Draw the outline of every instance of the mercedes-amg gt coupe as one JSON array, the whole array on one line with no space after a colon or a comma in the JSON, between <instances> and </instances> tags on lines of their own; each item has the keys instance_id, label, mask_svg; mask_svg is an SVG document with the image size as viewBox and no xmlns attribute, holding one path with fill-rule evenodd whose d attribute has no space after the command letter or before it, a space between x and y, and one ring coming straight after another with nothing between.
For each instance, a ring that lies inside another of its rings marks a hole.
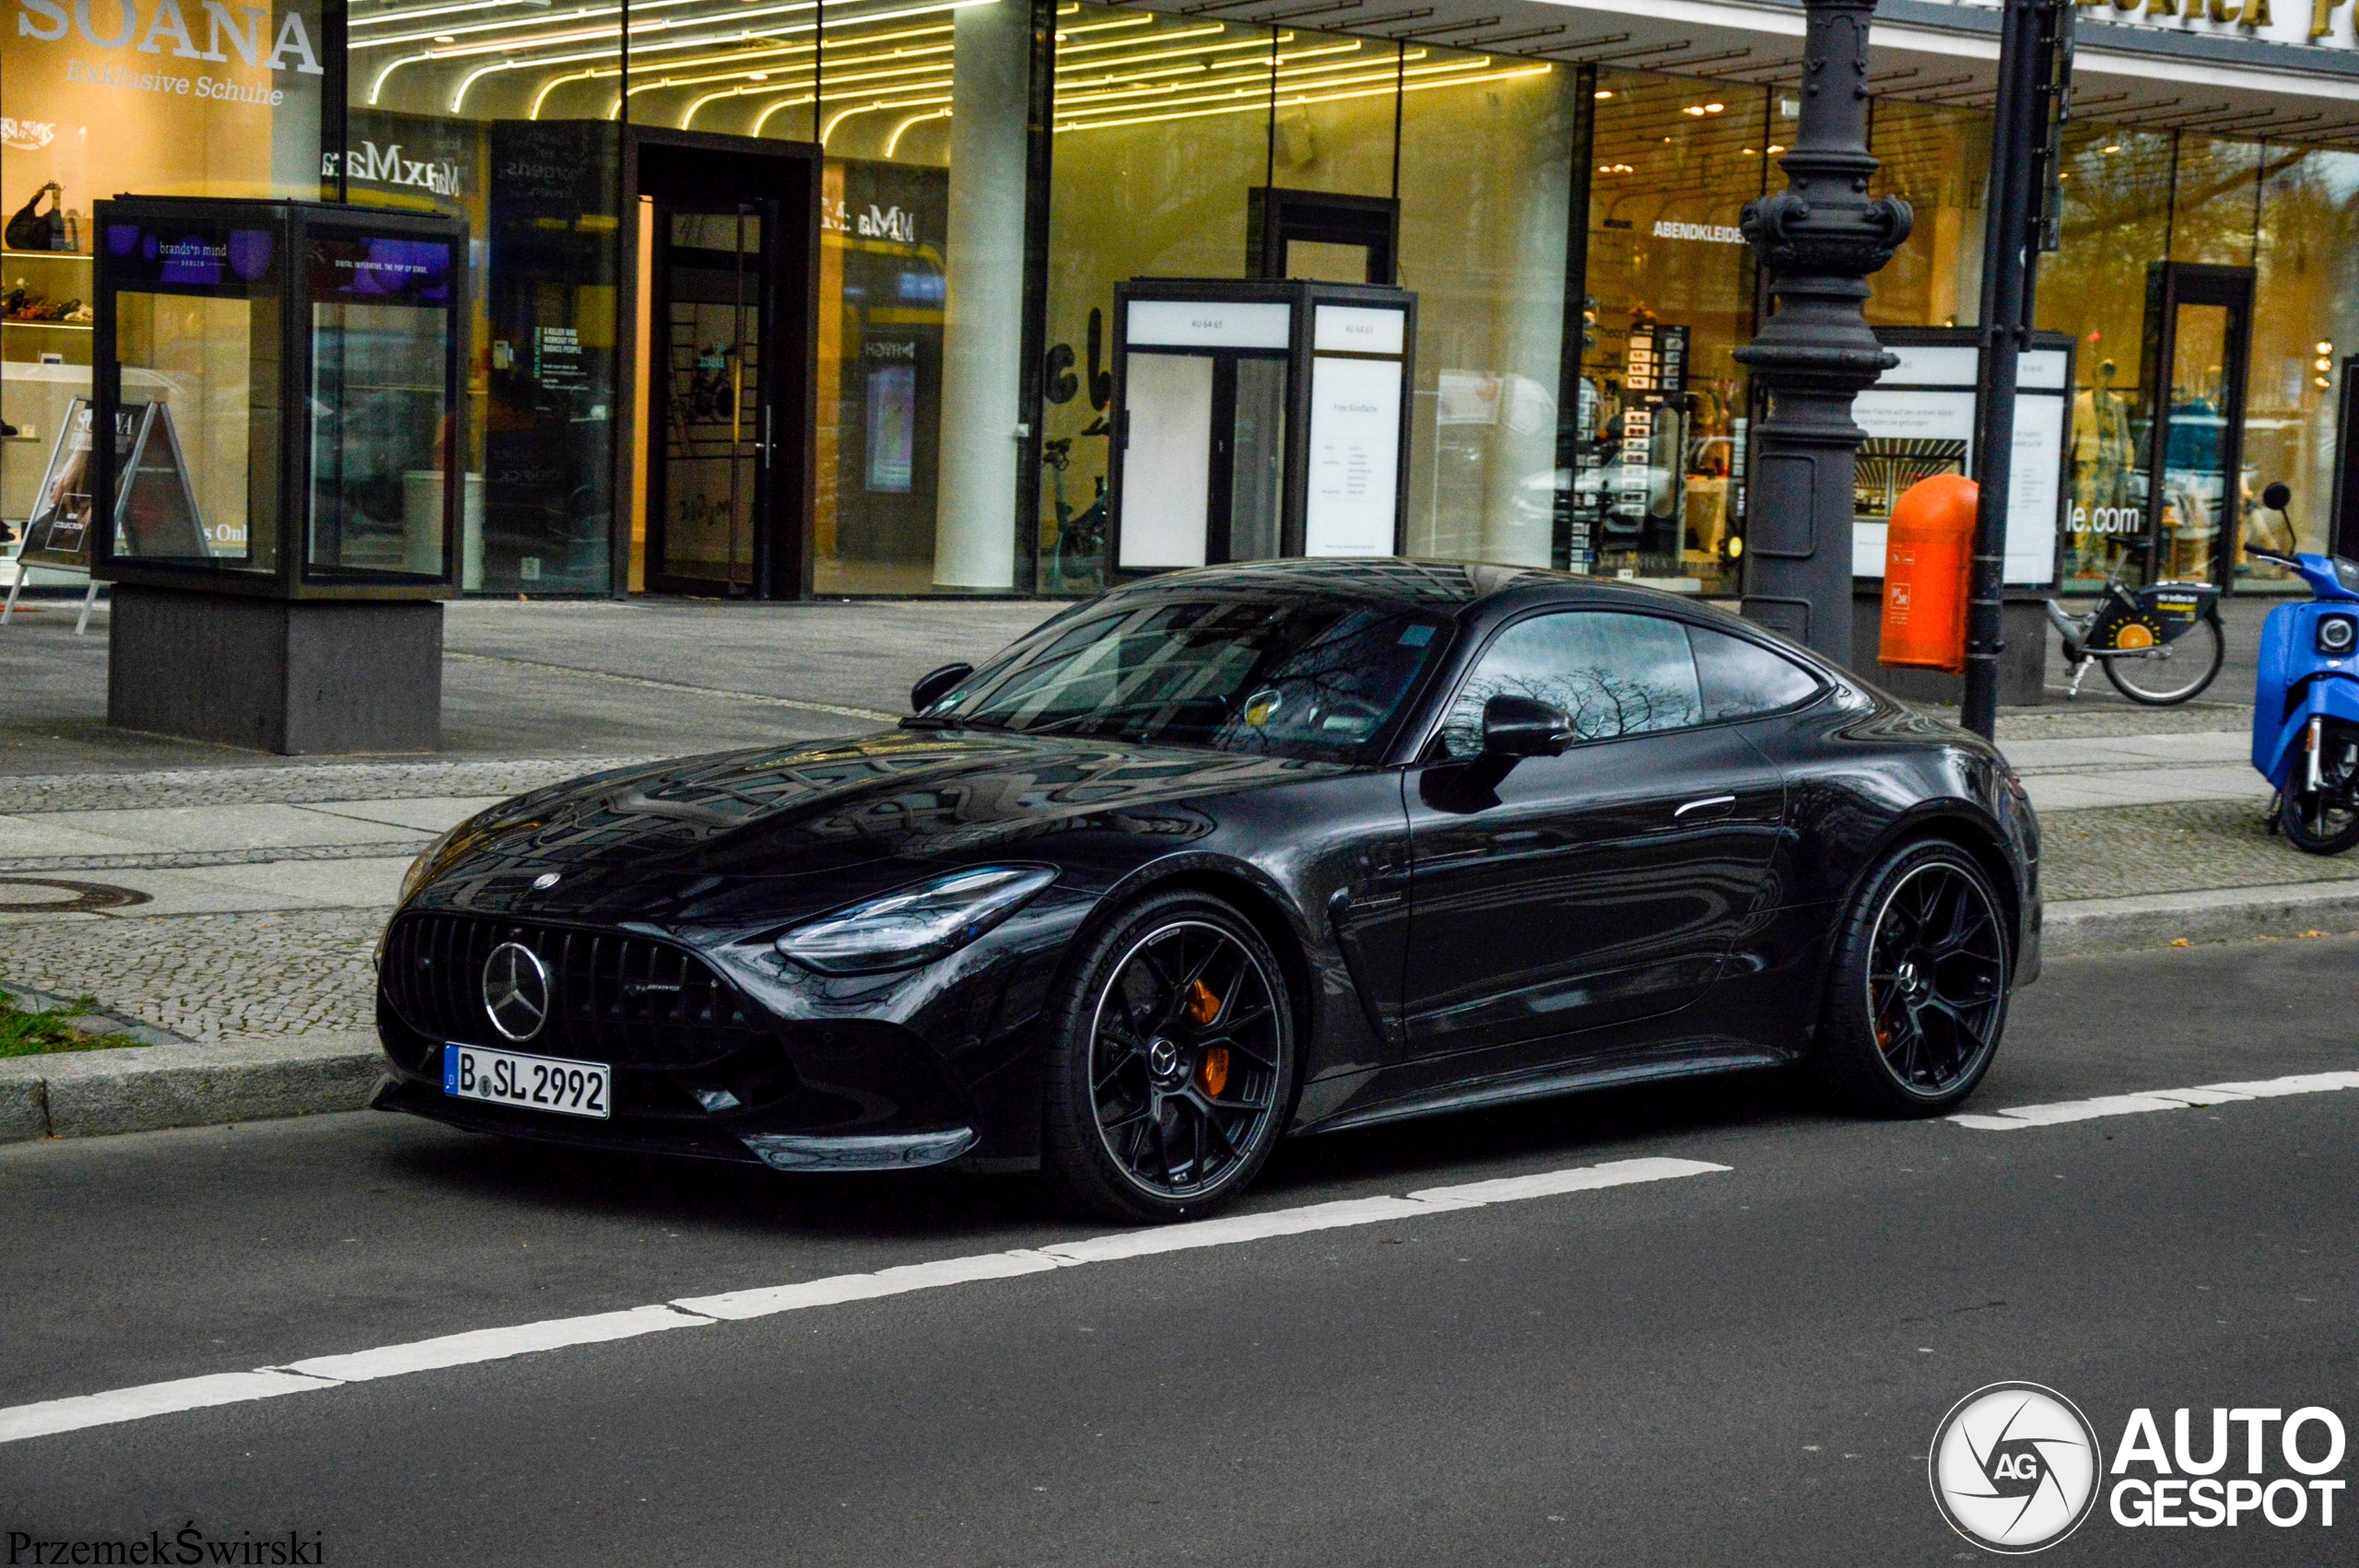
<instances>
[{"instance_id":1,"label":"mercedes-amg gt coupe","mask_svg":"<svg viewBox=\"0 0 2359 1568\"><path fill-rule=\"evenodd\" d=\"M1747 621L1646 588L1543 570L1414 561L1295 561L1215 566L1128 584L1062 611L986 662L926 674L897 729L609 771L523 795L468 820L428 848L409 874L379 954L379 1026L391 1070L375 1103L488 1133L817 1170L1038 1169L1074 1206L1131 1223L1204 1216L1244 1190L1278 1140L1616 1084L1791 1065L1855 1113L1905 1117L1950 1110L1972 1092L1998 1049L2010 995L2039 968L2037 825L2021 784L1995 749Z\"/></svg>"}]
</instances>

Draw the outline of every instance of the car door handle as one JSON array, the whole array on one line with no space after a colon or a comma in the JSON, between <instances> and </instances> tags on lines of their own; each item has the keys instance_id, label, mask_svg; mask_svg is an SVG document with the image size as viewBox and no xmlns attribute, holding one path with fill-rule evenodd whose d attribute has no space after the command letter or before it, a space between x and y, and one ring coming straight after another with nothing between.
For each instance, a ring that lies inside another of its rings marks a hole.
<instances>
[{"instance_id":1,"label":"car door handle","mask_svg":"<svg viewBox=\"0 0 2359 1568\"><path fill-rule=\"evenodd\" d=\"M1731 793L1703 798L1686 802L1677 807L1673 813L1674 820L1684 818L1692 813L1708 813L1713 814L1723 814L1734 806L1737 797Z\"/></svg>"}]
</instances>

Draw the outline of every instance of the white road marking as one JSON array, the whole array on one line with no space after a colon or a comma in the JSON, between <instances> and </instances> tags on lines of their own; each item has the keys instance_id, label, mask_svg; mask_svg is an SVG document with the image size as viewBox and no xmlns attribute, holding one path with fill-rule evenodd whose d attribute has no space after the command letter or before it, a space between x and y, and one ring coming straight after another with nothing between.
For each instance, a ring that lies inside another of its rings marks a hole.
<instances>
[{"instance_id":1,"label":"white road marking","mask_svg":"<svg viewBox=\"0 0 2359 1568\"><path fill-rule=\"evenodd\" d=\"M0 1409L0 1444L193 1410L337 1387L350 1384L681 1328L1157 1254L1418 1217L1602 1188L1725 1172L1732 1167L1692 1160L1653 1156L1388 1197L1344 1200L1162 1227L1027 1249L950 1258L774 1287L731 1292L612 1312L467 1332L245 1372L217 1374Z\"/></svg>"},{"instance_id":2,"label":"white road marking","mask_svg":"<svg viewBox=\"0 0 2359 1568\"><path fill-rule=\"evenodd\" d=\"M1953 1115L1946 1119L1971 1129L2008 1131L2115 1116L2179 1109L2359 1087L2359 1071L2346 1071L2292 1075L2270 1080L2225 1082L2094 1097L2088 1099L2011 1107L1994 1113Z\"/></svg>"}]
</instances>

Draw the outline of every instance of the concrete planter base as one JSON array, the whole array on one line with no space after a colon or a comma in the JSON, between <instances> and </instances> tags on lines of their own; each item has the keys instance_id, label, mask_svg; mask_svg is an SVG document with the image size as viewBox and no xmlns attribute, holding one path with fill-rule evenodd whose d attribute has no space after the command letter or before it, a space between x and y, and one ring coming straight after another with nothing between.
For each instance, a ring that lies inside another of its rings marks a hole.
<instances>
[{"instance_id":1,"label":"concrete planter base","mask_svg":"<svg viewBox=\"0 0 2359 1568\"><path fill-rule=\"evenodd\" d=\"M116 727L284 755L427 752L439 748L443 607L440 602L297 602L117 584L111 593L108 722Z\"/></svg>"}]
</instances>

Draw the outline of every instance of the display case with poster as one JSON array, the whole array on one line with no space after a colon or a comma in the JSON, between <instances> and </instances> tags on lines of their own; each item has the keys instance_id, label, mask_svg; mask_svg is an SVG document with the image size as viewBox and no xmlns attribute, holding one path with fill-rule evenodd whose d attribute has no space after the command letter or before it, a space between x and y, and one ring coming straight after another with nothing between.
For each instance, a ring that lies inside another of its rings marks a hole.
<instances>
[{"instance_id":1,"label":"display case with poster","mask_svg":"<svg viewBox=\"0 0 2359 1568\"><path fill-rule=\"evenodd\" d=\"M440 744L442 604L454 590L464 458L459 323L465 320L467 226L451 216L294 202L126 196L97 204L93 379L83 446L60 461L50 537L61 547L78 527L94 579L112 581L107 715L112 725L283 754L425 751Z\"/></svg>"},{"instance_id":2,"label":"display case with poster","mask_svg":"<svg viewBox=\"0 0 2359 1568\"><path fill-rule=\"evenodd\" d=\"M456 324L463 320L467 229L453 217L302 203L123 196L96 207L94 395L76 412L85 476L69 475L74 459L53 464L60 505L47 530L58 549L76 534L99 579L288 600L447 598L456 561L461 376ZM92 527L88 497L113 496L111 526ZM112 428L112 442L88 442L89 428Z\"/></svg>"},{"instance_id":3,"label":"display case with poster","mask_svg":"<svg viewBox=\"0 0 2359 1568\"><path fill-rule=\"evenodd\" d=\"M1853 574L1860 579L1884 577L1886 530L1894 505L1914 483L1936 474L1974 472L1975 402L1980 358L1976 329L1879 329L1878 337L1900 360L1854 401L1853 418L1869 435L1857 452L1854 485ZM2073 341L2067 334L2041 332L2019 358L2014 443L2005 533L2003 579L2008 589L2045 589L2057 581L2059 550L2066 527L2066 469L2072 441Z\"/></svg>"},{"instance_id":4,"label":"display case with poster","mask_svg":"<svg viewBox=\"0 0 2359 1568\"><path fill-rule=\"evenodd\" d=\"M1400 553L1405 527L1410 363L1415 338L1415 295L1394 287L1308 282L1139 279L1116 287L1112 447L1109 481L1109 553L1118 574L1288 556L1379 557Z\"/></svg>"}]
</instances>

